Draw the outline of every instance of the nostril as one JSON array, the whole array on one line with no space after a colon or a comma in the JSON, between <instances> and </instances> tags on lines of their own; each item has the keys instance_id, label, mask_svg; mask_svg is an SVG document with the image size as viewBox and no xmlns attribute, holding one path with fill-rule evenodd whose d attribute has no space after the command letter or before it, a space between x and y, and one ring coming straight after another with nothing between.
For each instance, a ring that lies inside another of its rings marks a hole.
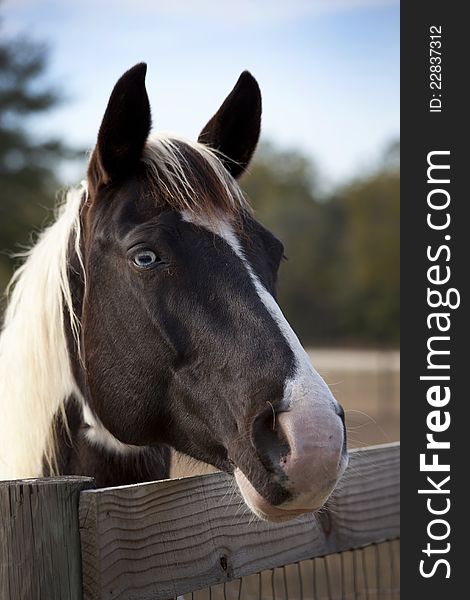
<instances>
[{"instance_id":1,"label":"nostril","mask_svg":"<svg viewBox=\"0 0 470 600\"><path fill-rule=\"evenodd\" d=\"M345 425L345 413L343 408L339 403L337 406L336 412L342 421L343 425Z\"/></svg>"},{"instance_id":2,"label":"nostril","mask_svg":"<svg viewBox=\"0 0 470 600\"><path fill-rule=\"evenodd\" d=\"M342 422L343 428L343 441L342 454L344 455L347 451L347 432L345 420L345 413L343 407L339 404L338 403L337 409L337 413L340 418Z\"/></svg>"},{"instance_id":3,"label":"nostril","mask_svg":"<svg viewBox=\"0 0 470 600\"><path fill-rule=\"evenodd\" d=\"M273 472L282 462L283 457L287 456L290 449L282 429L279 425L278 416L281 412L276 410L272 403L268 402L268 406L255 418L252 428L252 442L262 463L267 470Z\"/></svg>"}]
</instances>

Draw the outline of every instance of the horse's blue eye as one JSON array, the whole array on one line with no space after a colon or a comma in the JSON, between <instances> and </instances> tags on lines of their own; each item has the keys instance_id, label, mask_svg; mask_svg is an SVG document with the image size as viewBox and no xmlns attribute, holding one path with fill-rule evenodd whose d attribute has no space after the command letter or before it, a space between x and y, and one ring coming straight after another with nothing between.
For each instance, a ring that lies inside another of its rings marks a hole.
<instances>
[{"instance_id":1,"label":"horse's blue eye","mask_svg":"<svg viewBox=\"0 0 470 600\"><path fill-rule=\"evenodd\" d=\"M142 249L137 251L134 255L132 259L134 264L138 267L142 269L150 268L158 261L158 257L152 250L146 249Z\"/></svg>"}]
</instances>

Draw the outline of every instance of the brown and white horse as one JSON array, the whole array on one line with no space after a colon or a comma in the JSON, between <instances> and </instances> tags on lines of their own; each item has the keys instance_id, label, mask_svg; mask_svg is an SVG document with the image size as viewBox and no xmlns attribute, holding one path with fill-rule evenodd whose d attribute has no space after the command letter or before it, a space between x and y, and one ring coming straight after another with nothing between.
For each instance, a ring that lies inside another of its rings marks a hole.
<instances>
[{"instance_id":1,"label":"brown and white horse","mask_svg":"<svg viewBox=\"0 0 470 600\"><path fill-rule=\"evenodd\" d=\"M276 302L275 285L284 246L255 219L237 181L251 159L260 133L261 99L258 83L246 71L195 143L172 137L150 136L151 116L145 85L146 65L138 64L123 75L112 92L82 189L70 191L54 224L45 230L15 275L0 342L0 478L36 477L54 473L92 475L101 487L164 478L170 473L170 448L232 474L248 507L260 517L278 521L321 508L348 464L343 411L315 370Z\"/></svg>"}]
</instances>

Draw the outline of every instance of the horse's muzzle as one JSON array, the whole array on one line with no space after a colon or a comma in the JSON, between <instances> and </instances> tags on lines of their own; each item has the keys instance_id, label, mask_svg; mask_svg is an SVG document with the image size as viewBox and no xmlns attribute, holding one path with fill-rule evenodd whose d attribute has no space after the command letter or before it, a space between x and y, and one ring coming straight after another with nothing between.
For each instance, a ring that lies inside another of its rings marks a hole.
<instances>
[{"instance_id":1,"label":"horse's muzzle","mask_svg":"<svg viewBox=\"0 0 470 600\"><path fill-rule=\"evenodd\" d=\"M301 401L288 410L276 414L273 409L272 420L264 412L254 423L252 441L264 466L266 476L269 480L278 482L287 493L284 502L273 502L266 492L269 486L260 493L241 469L235 469L235 478L246 503L256 515L266 520L279 521L291 519L303 513L315 511L321 508L330 495L347 466L346 435L344 421L344 412L340 406L329 404Z\"/></svg>"}]
</instances>

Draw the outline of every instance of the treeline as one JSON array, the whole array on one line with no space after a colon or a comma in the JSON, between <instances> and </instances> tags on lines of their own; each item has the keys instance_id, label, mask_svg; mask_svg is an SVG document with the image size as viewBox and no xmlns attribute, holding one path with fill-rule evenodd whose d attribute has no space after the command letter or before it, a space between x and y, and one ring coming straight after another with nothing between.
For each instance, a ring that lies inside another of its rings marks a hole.
<instances>
[{"instance_id":1,"label":"treeline","mask_svg":"<svg viewBox=\"0 0 470 600\"><path fill-rule=\"evenodd\" d=\"M283 152L266 145L260 148L247 176L242 181L260 220L284 242L287 259L281 268L279 284L280 303L290 321L305 343L397 344L399 329L399 181L397 145L387 154L380 168L326 196L315 191L317 178L311 163L306 157L294 152ZM59 182L56 177L61 161L77 155L56 139L36 140L30 133L29 122L54 108L60 98L43 82L47 55L42 47L21 40L14 42L0 41L0 291L4 289L12 273L14 262L9 255L32 242L31 232L40 230L51 217Z\"/></svg>"}]
</instances>

